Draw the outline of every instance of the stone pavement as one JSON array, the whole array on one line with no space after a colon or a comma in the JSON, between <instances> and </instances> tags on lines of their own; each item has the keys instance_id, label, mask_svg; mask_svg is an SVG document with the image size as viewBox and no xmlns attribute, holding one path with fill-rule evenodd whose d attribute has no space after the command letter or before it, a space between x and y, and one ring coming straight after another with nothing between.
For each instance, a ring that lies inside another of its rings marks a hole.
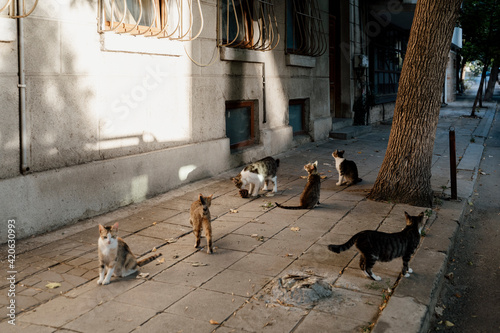
<instances>
[{"instance_id":1,"label":"stone pavement","mask_svg":"<svg viewBox=\"0 0 500 333\"><path fill-rule=\"evenodd\" d=\"M15 267L9 270L6 259L7 246L0 246L3 272L15 270L15 286L4 278L0 284L0 332L7 332L251 332L425 332L432 313L456 229L471 196L484 141L494 119L496 103L484 103L489 106L478 113L483 119L461 118L470 113L470 101L453 103L442 109L433 153L432 184L437 195L434 210L387 202L375 202L366 199L384 157L390 130L390 125L374 126L372 132L348 141L333 140L303 145L277 156L281 161L278 173L278 194L265 194L255 199L242 199L229 179L237 174L240 168L178 189L136 205L132 205L48 234L17 241ZM425 210L427 216L426 235L410 264L414 271L410 278L400 278L401 260L376 264L373 272L382 277L381 281L370 281L359 269L357 252L354 248L337 255L326 250L329 243L343 243L356 232L367 229L395 232L405 227L404 211L415 215ZM103 286L96 285L98 224L110 224L119 221L120 235L140 258L158 250L164 256L140 268L148 277L113 278L111 284ZM204 249L195 249L189 221L189 208L199 193L214 194L211 208L215 253L209 256ZM324 178L321 187L320 206L311 210L285 210L274 207L274 201L295 205L305 184L303 165L316 159ZM363 182L352 187L336 186L338 176L331 153L336 149L345 149L346 157L356 162ZM445 200L449 194L449 156L448 133L450 126L455 127L457 148L459 201ZM9 324L8 307L10 300L15 300L15 326ZM61 285L52 289L46 285L54 282ZM301 288L291 288L292 283L302 284Z\"/></svg>"}]
</instances>

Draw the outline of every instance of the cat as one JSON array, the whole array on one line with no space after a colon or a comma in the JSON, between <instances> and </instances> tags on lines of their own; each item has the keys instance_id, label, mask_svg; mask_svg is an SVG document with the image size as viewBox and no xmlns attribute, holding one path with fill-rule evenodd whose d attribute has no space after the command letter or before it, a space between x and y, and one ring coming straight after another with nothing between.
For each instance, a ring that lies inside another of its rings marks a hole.
<instances>
[{"instance_id":1,"label":"cat","mask_svg":"<svg viewBox=\"0 0 500 333\"><path fill-rule=\"evenodd\" d=\"M285 206L280 204L276 202L276 206L281 208L288 209L311 209L315 207L319 203L320 193L321 178L318 172L317 165L317 160L316 162L307 164L303 167L308 173L307 182L302 193L300 197L300 206Z\"/></svg>"},{"instance_id":2,"label":"cat","mask_svg":"<svg viewBox=\"0 0 500 333\"><path fill-rule=\"evenodd\" d=\"M204 229L207 242L207 253L213 253L212 239L211 218L209 207L211 206L211 202L213 194L207 197L205 197L200 193L198 199L192 203L190 210L190 223L193 227L193 232L195 236L195 248L198 248L200 244L201 230Z\"/></svg>"},{"instance_id":3,"label":"cat","mask_svg":"<svg viewBox=\"0 0 500 333\"><path fill-rule=\"evenodd\" d=\"M409 267L408 262L415 251L420 241L420 237L424 224L424 214L423 212L416 216L411 216L405 211L406 222L406 226L402 231L395 233L386 233L378 231L368 230L362 231L356 234L344 244L340 245L328 244L328 249L333 252L339 253L349 249L355 244L361 255L359 263L361 270L370 278L377 281L382 279L373 273L372 269L376 261L387 262L402 256L403 262L402 276L409 277L413 270Z\"/></svg>"},{"instance_id":4,"label":"cat","mask_svg":"<svg viewBox=\"0 0 500 333\"><path fill-rule=\"evenodd\" d=\"M347 181L347 185L352 185L362 181L362 179L358 177L358 172L357 167L354 161L347 160L343 157L344 151L335 150L332 154L335 160L336 168L338 172L339 176L339 180L335 185L340 186L344 184L344 177Z\"/></svg>"},{"instance_id":5,"label":"cat","mask_svg":"<svg viewBox=\"0 0 500 333\"><path fill-rule=\"evenodd\" d=\"M98 240L99 274L98 285L106 285L110 283L111 276L114 274L116 276L125 277L137 272L137 267L145 265L161 255L161 253L156 254L142 260L138 261L124 240L117 236L118 230L118 221L112 226L105 226L99 225L99 230L100 236Z\"/></svg>"},{"instance_id":6,"label":"cat","mask_svg":"<svg viewBox=\"0 0 500 333\"><path fill-rule=\"evenodd\" d=\"M258 195L260 189L264 183L263 191L268 191L268 183L270 180L274 182L273 192L277 193L277 169L279 166L280 160L268 156L245 167L237 176L232 178L233 182L238 189L242 189L248 185L248 191L254 197Z\"/></svg>"}]
</instances>

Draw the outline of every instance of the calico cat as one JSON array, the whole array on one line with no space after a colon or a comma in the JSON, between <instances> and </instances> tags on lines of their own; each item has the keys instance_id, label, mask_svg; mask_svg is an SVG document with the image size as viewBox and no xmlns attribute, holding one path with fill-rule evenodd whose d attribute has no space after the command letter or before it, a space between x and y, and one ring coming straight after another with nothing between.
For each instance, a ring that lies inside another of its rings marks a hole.
<instances>
[{"instance_id":1,"label":"calico cat","mask_svg":"<svg viewBox=\"0 0 500 333\"><path fill-rule=\"evenodd\" d=\"M270 180L274 182L273 192L277 193L277 170L280 160L268 156L245 167L236 177L232 178L233 182L238 189L241 189L248 185L248 191L253 196L257 196L264 182L263 190L268 191L268 183Z\"/></svg>"},{"instance_id":2,"label":"calico cat","mask_svg":"<svg viewBox=\"0 0 500 333\"><path fill-rule=\"evenodd\" d=\"M347 160L343 157L344 151L335 150L332 154L335 160L336 168L338 172L339 176L339 180L335 185L339 186L344 184L344 177L347 182L347 185L352 185L362 181L362 179L358 177L358 172L357 167L354 161Z\"/></svg>"},{"instance_id":3,"label":"calico cat","mask_svg":"<svg viewBox=\"0 0 500 333\"><path fill-rule=\"evenodd\" d=\"M308 173L308 177L307 182L302 193L300 197L300 206L285 206L280 204L276 202L276 206L281 208L288 209L312 209L315 205L319 204L321 178L318 172L317 167L317 162L307 164L303 167Z\"/></svg>"},{"instance_id":4,"label":"calico cat","mask_svg":"<svg viewBox=\"0 0 500 333\"><path fill-rule=\"evenodd\" d=\"M105 226L99 225L99 230L100 236L98 240L99 274L98 285L104 285L109 284L112 275L123 277L130 275L137 272L137 267L145 265L161 255L160 253L154 255L139 261L135 257L127 244L121 238L117 236L118 230L118 221L112 226Z\"/></svg>"},{"instance_id":5,"label":"calico cat","mask_svg":"<svg viewBox=\"0 0 500 333\"><path fill-rule=\"evenodd\" d=\"M420 241L420 237L424 224L424 214L423 212L416 216L410 216L405 211L406 222L406 226L402 231L395 233L386 233L377 231L369 230L362 231L356 234L344 244L340 245L328 244L328 249L333 252L338 253L347 250L355 244L361 255L359 264L361 269L366 275L374 280L381 280L381 278L373 273L372 269L376 261L387 262L402 256L403 262L402 276L409 277L413 271L408 265L409 260L415 251Z\"/></svg>"},{"instance_id":6,"label":"calico cat","mask_svg":"<svg viewBox=\"0 0 500 333\"><path fill-rule=\"evenodd\" d=\"M207 253L213 253L212 240L211 217L209 209L213 195L213 194L205 198L202 194L199 194L198 200L194 201L191 206L190 211L190 222L193 227L193 232L195 236L195 248L198 248L200 244L201 230L204 229L207 242Z\"/></svg>"}]
</instances>

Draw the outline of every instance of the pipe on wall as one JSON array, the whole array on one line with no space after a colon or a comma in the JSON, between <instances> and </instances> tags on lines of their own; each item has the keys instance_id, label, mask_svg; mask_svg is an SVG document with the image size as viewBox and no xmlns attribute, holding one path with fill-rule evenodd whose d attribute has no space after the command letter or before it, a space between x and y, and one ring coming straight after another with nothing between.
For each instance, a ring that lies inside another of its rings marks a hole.
<instances>
[{"instance_id":1,"label":"pipe on wall","mask_svg":"<svg viewBox=\"0 0 500 333\"><path fill-rule=\"evenodd\" d=\"M28 132L28 119L26 111L26 91L25 68L24 39L24 33L23 18L19 17L17 20L17 38L18 54L18 72L19 80L18 78L19 99L20 147L20 170L21 174L26 174L30 172L30 145L31 147L30 138ZM20 13L22 9L22 0L17 0L17 12Z\"/></svg>"}]
</instances>

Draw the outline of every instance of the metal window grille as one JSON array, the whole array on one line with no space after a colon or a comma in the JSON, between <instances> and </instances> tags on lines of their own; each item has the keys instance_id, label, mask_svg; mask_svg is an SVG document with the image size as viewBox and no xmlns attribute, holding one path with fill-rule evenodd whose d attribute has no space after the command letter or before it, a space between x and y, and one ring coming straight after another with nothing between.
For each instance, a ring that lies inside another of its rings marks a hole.
<instances>
[{"instance_id":1,"label":"metal window grille","mask_svg":"<svg viewBox=\"0 0 500 333\"><path fill-rule=\"evenodd\" d=\"M219 6L218 10L219 16L218 22L219 26L218 33L218 46L222 46L267 51L274 49L278 44L280 38L277 21L274 10L274 5L271 0L219 0Z\"/></svg>"},{"instance_id":2,"label":"metal window grille","mask_svg":"<svg viewBox=\"0 0 500 333\"><path fill-rule=\"evenodd\" d=\"M99 0L99 32L113 32L121 34L142 35L148 37L167 38L172 40L191 41L197 38L202 32L204 23L200 0ZM196 15L199 20L199 27L196 33L194 31L195 20Z\"/></svg>"},{"instance_id":3,"label":"metal window grille","mask_svg":"<svg viewBox=\"0 0 500 333\"><path fill-rule=\"evenodd\" d=\"M10 18L24 18L30 15L34 11L38 4L38 0L35 0L32 5L26 4L26 0L21 0L17 6L16 4L16 0L4 0L0 2L0 14L5 11ZM2 5L3 1L5 3Z\"/></svg>"},{"instance_id":4,"label":"metal window grille","mask_svg":"<svg viewBox=\"0 0 500 333\"><path fill-rule=\"evenodd\" d=\"M287 20L286 24L287 28L287 53L297 54L311 56L315 57L323 55L327 49L327 42L317 0L287 0Z\"/></svg>"}]
</instances>

